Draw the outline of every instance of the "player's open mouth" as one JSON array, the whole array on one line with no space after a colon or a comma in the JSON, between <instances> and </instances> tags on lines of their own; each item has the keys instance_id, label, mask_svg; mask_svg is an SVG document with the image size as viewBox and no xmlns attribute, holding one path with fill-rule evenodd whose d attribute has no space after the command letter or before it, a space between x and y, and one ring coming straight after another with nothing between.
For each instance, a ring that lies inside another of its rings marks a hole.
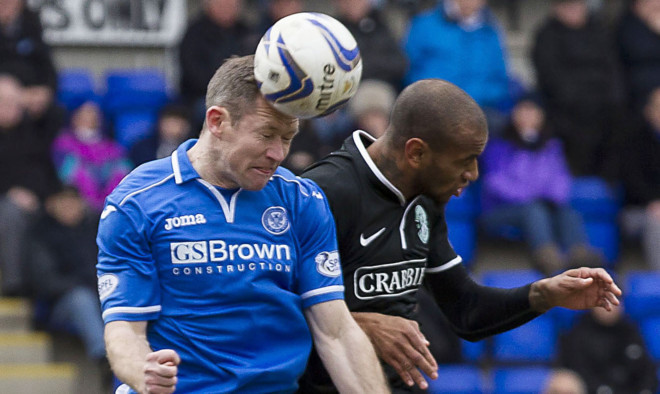
<instances>
[{"instance_id":1,"label":"player's open mouth","mask_svg":"<svg viewBox=\"0 0 660 394\"><path fill-rule=\"evenodd\" d=\"M462 193L464 189L465 188L461 187L457 189L453 195L457 197L461 197L460 196Z\"/></svg>"}]
</instances>

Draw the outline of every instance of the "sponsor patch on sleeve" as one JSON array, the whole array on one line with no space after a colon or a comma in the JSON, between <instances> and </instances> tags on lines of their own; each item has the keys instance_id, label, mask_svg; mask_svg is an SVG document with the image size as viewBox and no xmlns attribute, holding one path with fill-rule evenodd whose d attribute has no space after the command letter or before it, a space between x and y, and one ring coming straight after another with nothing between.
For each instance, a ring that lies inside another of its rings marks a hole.
<instances>
[{"instance_id":1,"label":"sponsor patch on sleeve","mask_svg":"<svg viewBox=\"0 0 660 394\"><path fill-rule=\"evenodd\" d=\"M105 274L98 277L98 288L99 298L101 301L111 295L118 286L119 280L117 276L113 274Z\"/></svg>"},{"instance_id":2,"label":"sponsor patch on sleeve","mask_svg":"<svg viewBox=\"0 0 660 394\"><path fill-rule=\"evenodd\" d=\"M315 258L316 266L317 271L321 274L325 276L332 277L337 277L341 275L341 269L338 251L333 251L331 252L322 252L318 254Z\"/></svg>"}]
</instances>

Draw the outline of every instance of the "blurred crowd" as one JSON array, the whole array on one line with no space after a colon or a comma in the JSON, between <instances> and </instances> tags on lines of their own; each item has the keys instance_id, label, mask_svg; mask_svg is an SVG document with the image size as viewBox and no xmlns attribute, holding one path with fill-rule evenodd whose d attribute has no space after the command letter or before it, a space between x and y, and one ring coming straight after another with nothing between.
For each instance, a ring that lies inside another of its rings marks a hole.
<instances>
[{"instance_id":1,"label":"blurred crowd","mask_svg":"<svg viewBox=\"0 0 660 394\"><path fill-rule=\"evenodd\" d=\"M512 71L504 29L486 0L394 1L408 17L396 30L383 11L384 0L331 0L333 16L345 24L357 40L364 63L361 87L347 106L326 117L303 121L284 166L296 173L333 150L356 128L378 137L386 128L396 94L409 84L423 78L443 78L463 88L484 108L492 135L481 162L481 180L472 187L478 195L478 230L486 238L516 238L529 252L530 267L546 275L573 266L602 266L617 271L616 256L605 256L589 233L582 212L571 203L576 182L598 179L615 198L617 242L631 241L641 246L647 270L660 270L660 0L629 0L614 20L603 19L601 3L584 0L551 0L548 13L532 33L529 58L536 80L528 86ZM100 96L90 96L67 104L58 100L58 69L53 60L52 48L45 42L38 13L28 8L23 0L0 0L0 292L6 296L27 296L43 307L38 318L47 328L71 323L83 339L90 359L103 359L102 328L96 293L94 234L106 196L136 165L169 155L181 142L198 134L204 118L204 96L207 82L225 57L250 54L266 29L285 15L308 10L304 0L262 0L258 9L245 10L242 0L204 0L189 21L178 47L179 84L175 94L153 105L154 120L141 138L117 139L118 116ZM561 367L575 370L583 377L582 392L593 392L607 376L592 376L590 357L606 362L596 351L579 349L591 346L592 330L608 336L600 326L617 326L596 314L587 316L574 327L580 333L563 343L562 350ZM634 377L641 390L657 388L657 381ZM640 374L645 369L636 363L629 373ZM570 371L557 379L571 379ZM258 18L243 18L248 11Z\"/></svg>"}]
</instances>

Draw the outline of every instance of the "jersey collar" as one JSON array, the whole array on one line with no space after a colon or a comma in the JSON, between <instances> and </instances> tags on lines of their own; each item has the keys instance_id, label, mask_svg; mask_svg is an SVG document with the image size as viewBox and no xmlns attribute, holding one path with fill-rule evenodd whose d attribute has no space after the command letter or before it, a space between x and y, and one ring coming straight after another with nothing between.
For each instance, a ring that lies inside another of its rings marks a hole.
<instances>
[{"instance_id":1,"label":"jersey collar","mask_svg":"<svg viewBox=\"0 0 660 394\"><path fill-rule=\"evenodd\" d=\"M187 152L197 141L197 139L190 139L181 144L172 154L171 157L172 166L176 184L181 184L189 180L200 178L199 174L197 172L193 167L187 154Z\"/></svg>"},{"instance_id":2,"label":"jersey collar","mask_svg":"<svg viewBox=\"0 0 660 394\"><path fill-rule=\"evenodd\" d=\"M361 156L371 171L378 180L397 197L402 206L406 206L406 200L402 192L391 183L378 168L370 156L362 139L368 140L368 146L376 140L373 136L362 130L355 130L352 136L354 142Z\"/></svg>"}]
</instances>

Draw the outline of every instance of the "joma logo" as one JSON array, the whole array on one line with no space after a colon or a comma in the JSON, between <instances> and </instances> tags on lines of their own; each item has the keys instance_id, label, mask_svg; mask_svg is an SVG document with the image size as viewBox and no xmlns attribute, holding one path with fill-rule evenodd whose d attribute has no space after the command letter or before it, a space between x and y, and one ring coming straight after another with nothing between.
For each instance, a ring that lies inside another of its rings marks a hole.
<instances>
[{"instance_id":1,"label":"joma logo","mask_svg":"<svg viewBox=\"0 0 660 394\"><path fill-rule=\"evenodd\" d=\"M206 220L203 214L198 214L192 215L185 215L177 217L171 218L166 218L166 223L164 227L166 230L170 230L174 228L178 228L183 226L187 226L206 223Z\"/></svg>"}]
</instances>

